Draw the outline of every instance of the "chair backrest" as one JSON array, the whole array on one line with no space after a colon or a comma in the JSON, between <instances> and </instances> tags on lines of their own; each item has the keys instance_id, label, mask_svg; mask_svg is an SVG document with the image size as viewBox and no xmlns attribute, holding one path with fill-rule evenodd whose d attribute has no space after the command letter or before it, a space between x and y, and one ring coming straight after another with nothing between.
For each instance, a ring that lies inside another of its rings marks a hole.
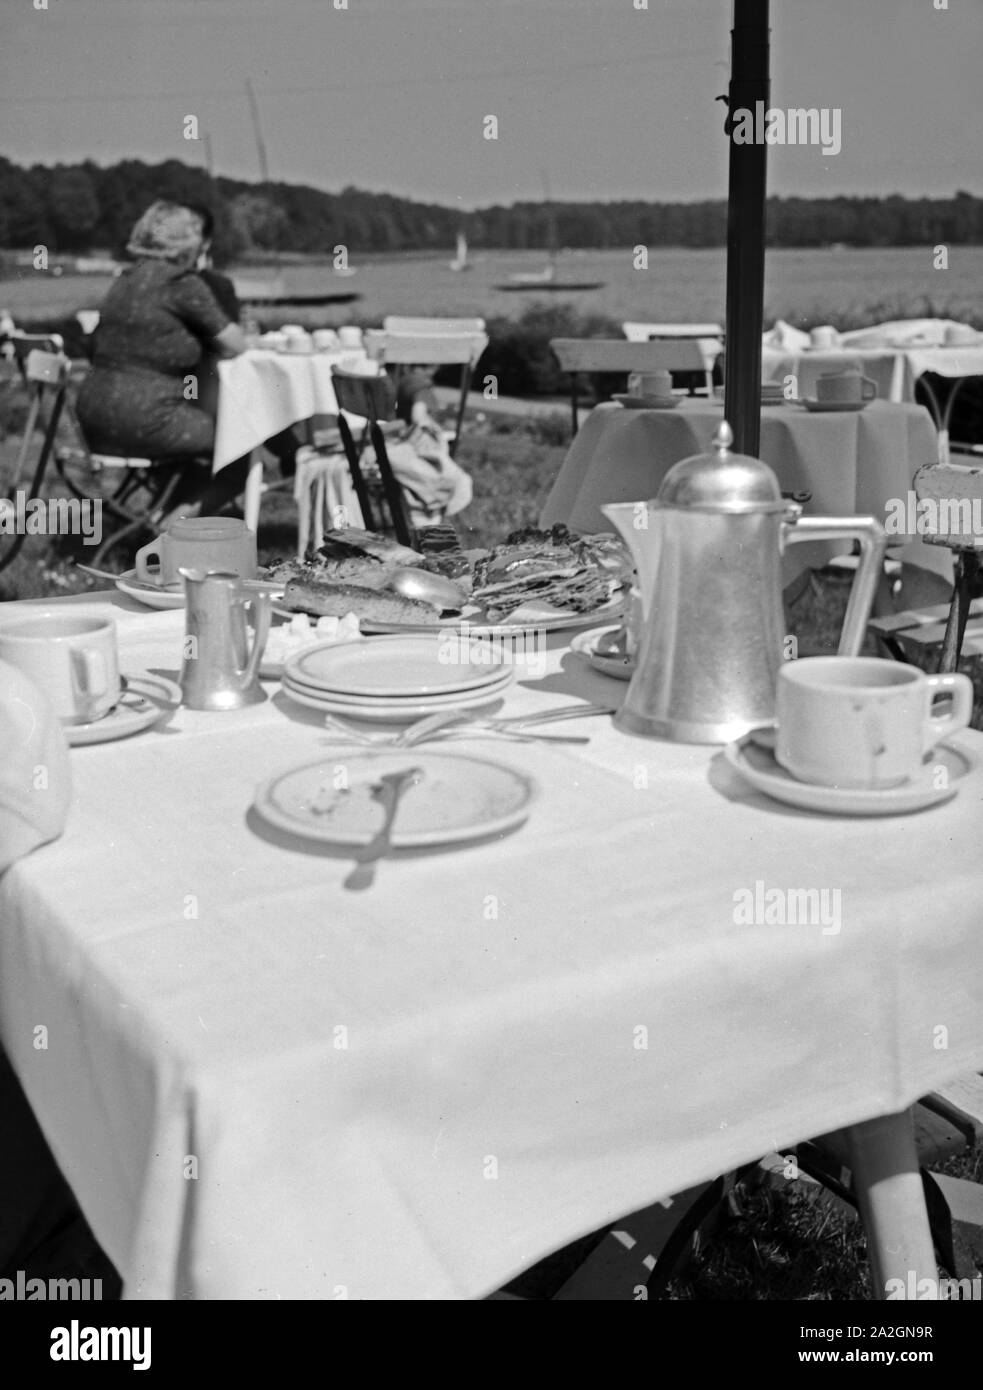
<instances>
[{"instance_id":1,"label":"chair backrest","mask_svg":"<svg viewBox=\"0 0 983 1390\"><path fill-rule=\"evenodd\" d=\"M61 387L68 381L71 371L71 360L62 352L56 349L44 349L35 347L25 354L23 361L23 371L25 379L30 383Z\"/></svg>"},{"instance_id":2,"label":"chair backrest","mask_svg":"<svg viewBox=\"0 0 983 1390\"><path fill-rule=\"evenodd\" d=\"M483 333L485 329L485 322L483 318L415 317L390 315L383 319L383 331L388 333L430 336L436 334L464 334Z\"/></svg>"},{"instance_id":3,"label":"chair backrest","mask_svg":"<svg viewBox=\"0 0 983 1390\"><path fill-rule=\"evenodd\" d=\"M914 475L913 486L919 507L919 527L922 540L931 544L942 545L954 550L976 551L983 555L983 466L948 464L930 464L922 467Z\"/></svg>"},{"instance_id":4,"label":"chair backrest","mask_svg":"<svg viewBox=\"0 0 983 1390\"><path fill-rule=\"evenodd\" d=\"M382 485L382 493L390 519L390 527L401 544L413 546L414 537L402 489L391 468L384 438L379 422L393 419L395 412L395 389L389 376L369 377L353 374L336 367L331 372L339 411L363 418L368 422L361 439L356 441L346 414L339 414L338 426L353 485L362 512L364 527L369 530L387 530L384 519L377 511L378 497L373 498L362 461L366 435L371 440Z\"/></svg>"},{"instance_id":5,"label":"chair backrest","mask_svg":"<svg viewBox=\"0 0 983 1390\"><path fill-rule=\"evenodd\" d=\"M483 329L449 332L400 332L385 330L367 330L364 341L366 350L370 356L387 364L454 365L474 365L487 346L488 338Z\"/></svg>"},{"instance_id":6,"label":"chair backrest","mask_svg":"<svg viewBox=\"0 0 983 1390\"><path fill-rule=\"evenodd\" d=\"M396 395L394 386L390 378L384 374L370 377L333 366L332 371L332 382L339 410L362 418L370 422L377 420L392 420L395 416Z\"/></svg>"},{"instance_id":7,"label":"chair backrest","mask_svg":"<svg viewBox=\"0 0 983 1390\"><path fill-rule=\"evenodd\" d=\"M647 323L628 321L621 325L627 341L648 341L654 338L716 338L723 342L724 330L720 325L711 323Z\"/></svg>"},{"instance_id":8,"label":"chair backrest","mask_svg":"<svg viewBox=\"0 0 983 1390\"><path fill-rule=\"evenodd\" d=\"M709 361L700 340L673 339L669 340L630 341L623 339L558 339L551 340L550 345L564 372L602 372L619 373L648 372L658 370L706 372L712 368L713 355Z\"/></svg>"}]
</instances>

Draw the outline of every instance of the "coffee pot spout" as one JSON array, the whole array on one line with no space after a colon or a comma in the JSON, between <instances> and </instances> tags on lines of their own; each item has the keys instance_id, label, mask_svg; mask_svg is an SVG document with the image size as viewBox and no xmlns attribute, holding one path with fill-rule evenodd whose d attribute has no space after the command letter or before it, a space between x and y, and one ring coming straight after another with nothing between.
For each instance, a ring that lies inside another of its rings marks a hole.
<instances>
[{"instance_id":1,"label":"coffee pot spout","mask_svg":"<svg viewBox=\"0 0 983 1390\"><path fill-rule=\"evenodd\" d=\"M605 516L613 523L630 551L637 573L643 620L647 622L651 612L658 573L662 531L662 509L656 500L643 502L607 503L600 508Z\"/></svg>"}]
</instances>

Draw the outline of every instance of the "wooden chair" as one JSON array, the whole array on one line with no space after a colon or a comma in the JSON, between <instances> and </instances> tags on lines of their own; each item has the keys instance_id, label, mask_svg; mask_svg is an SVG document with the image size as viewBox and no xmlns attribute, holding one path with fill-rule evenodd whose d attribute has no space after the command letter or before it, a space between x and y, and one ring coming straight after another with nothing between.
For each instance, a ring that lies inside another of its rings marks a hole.
<instances>
[{"instance_id":1,"label":"wooden chair","mask_svg":"<svg viewBox=\"0 0 983 1390\"><path fill-rule=\"evenodd\" d=\"M679 338L632 341L625 339L552 339L550 344L562 371L570 376L572 427L575 435L578 428L578 373L629 373L667 370L673 373L695 373L702 376L706 393L712 395L713 363L720 346L703 347L706 340Z\"/></svg>"},{"instance_id":2,"label":"wooden chair","mask_svg":"<svg viewBox=\"0 0 983 1390\"><path fill-rule=\"evenodd\" d=\"M332 379L339 410L338 427L365 528L371 531L391 529L401 544L412 546L415 538L402 488L392 471L386 448L383 424L393 420L395 412L395 390L389 376L370 377L353 374L334 366ZM362 458L366 441L371 442L375 453L378 481L363 467ZM366 427L357 441L346 414L366 420ZM384 508L389 512L388 526L384 516Z\"/></svg>"},{"instance_id":3,"label":"wooden chair","mask_svg":"<svg viewBox=\"0 0 983 1390\"><path fill-rule=\"evenodd\" d=\"M467 398L474 369L488 343L483 319L419 318L389 316L384 321L382 330L369 330L365 335L365 346L368 354L387 366L396 366L397 378L404 367L411 364L431 366L460 365L459 398L454 433L450 446L451 456L455 454L461 435Z\"/></svg>"}]
</instances>

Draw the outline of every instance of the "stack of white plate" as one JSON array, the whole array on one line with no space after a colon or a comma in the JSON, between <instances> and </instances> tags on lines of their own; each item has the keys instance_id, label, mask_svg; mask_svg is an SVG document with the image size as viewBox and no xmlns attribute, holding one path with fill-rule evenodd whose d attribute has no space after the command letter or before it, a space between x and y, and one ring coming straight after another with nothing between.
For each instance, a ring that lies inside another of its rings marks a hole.
<instances>
[{"instance_id":1,"label":"stack of white plate","mask_svg":"<svg viewBox=\"0 0 983 1390\"><path fill-rule=\"evenodd\" d=\"M290 699L308 708L356 719L387 723L407 722L441 710L475 708L499 699L513 680L514 668L501 662L487 644L448 638L446 634L383 636L364 642L316 645L288 658L283 667L282 689Z\"/></svg>"}]
</instances>

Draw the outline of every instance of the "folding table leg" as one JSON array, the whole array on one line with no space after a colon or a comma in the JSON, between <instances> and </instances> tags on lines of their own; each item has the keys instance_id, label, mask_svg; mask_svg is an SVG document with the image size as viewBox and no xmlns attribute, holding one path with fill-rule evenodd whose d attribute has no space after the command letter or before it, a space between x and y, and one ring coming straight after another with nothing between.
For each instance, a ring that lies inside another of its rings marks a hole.
<instances>
[{"instance_id":1,"label":"folding table leg","mask_svg":"<svg viewBox=\"0 0 983 1390\"><path fill-rule=\"evenodd\" d=\"M245 488L244 503L244 517L247 527L254 532L258 531L263 477L263 460L260 451L256 450L251 453L250 467Z\"/></svg>"},{"instance_id":2,"label":"folding table leg","mask_svg":"<svg viewBox=\"0 0 983 1390\"><path fill-rule=\"evenodd\" d=\"M887 1280L900 1280L906 1298L919 1288L920 1281L932 1281L918 1297L938 1298L938 1273L914 1139L910 1112L906 1111L851 1126L845 1132L849 1145L854 1188L867 1236L874 1299L887 1299Z\"/></svg>"}]
</instances>

